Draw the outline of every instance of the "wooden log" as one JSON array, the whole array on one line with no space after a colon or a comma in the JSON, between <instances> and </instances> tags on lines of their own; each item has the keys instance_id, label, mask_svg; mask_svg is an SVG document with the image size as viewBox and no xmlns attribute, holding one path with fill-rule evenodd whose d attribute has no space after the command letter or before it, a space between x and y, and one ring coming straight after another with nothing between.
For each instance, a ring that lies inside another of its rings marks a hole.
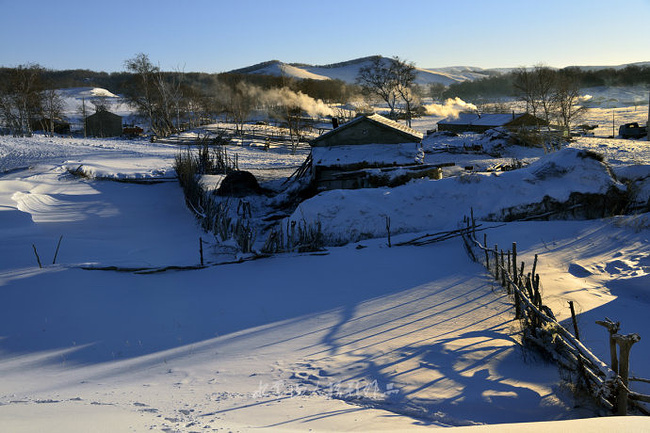
<instances>
[{"instance_id":1,"label":"wooden log","mask_svg":"<svg viewBox=\"0 0 650 433\"><path fill-rule=\"evenodd\" d=\"M650 396L630 391L628 394L628 398L632 400L642 401L645 402L650 403Z\"/></svg>"}]
</instances>

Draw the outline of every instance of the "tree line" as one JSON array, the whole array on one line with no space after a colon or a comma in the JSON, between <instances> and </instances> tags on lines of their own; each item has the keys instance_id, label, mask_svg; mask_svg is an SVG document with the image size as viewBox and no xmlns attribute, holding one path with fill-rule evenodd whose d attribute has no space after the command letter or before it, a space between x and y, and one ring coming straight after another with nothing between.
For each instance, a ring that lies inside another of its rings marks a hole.
<instances>
[{"instance_id":1,"label":"tree line","mask_svg":"<svg viewBox=\"0 0 650 433\"><path fill-rule=\"evenodd\" d=\"M569 67L557 70L552 69L561 75L570 75L578 87L582 88L604 86L623 86L646 85L650 84L650 66L629 65L619 69L612 68L590 69L575 67ZM496 75L472 81L466 81L450 85L444 92L442 96L446 98L460 97L465 100L475 100L518 96L518 91L515 84L518 75L522 68L518 68L510 72ZM545 67L542 65L537 65L531 69Z\"/></svg>"},{"instance_id":2,"label":"tree line","mask_svg":"<svg viewBox=\"0 0 650 433\"><path fill-rule=\"evenodd\" d=\"M77 70L59 71L49 70L37 64L20 65L14 68L0 68L0 123L14 135L25 136L31 135L36 126L35 119L50 119L53 134L55 121L63 119L63 102L55 90L73 87L101 87L121 95L132 105L151 131L158 136L166 136L174 132L196 126L218 115L224 115L233 119L241 125L253 109L272 107L271 114L289 123L304 113L305 104L313 106L309 98L327 103L344 103L359 93L357 86L347 84L340 80L298 80L287 77L229 73L214 74L177 71L163 71L145 53L140 53L124 62L125 71L112 73ZM95 106L95 110L110 108L109 100L94 97L89 103ZM77 110L85 119L93 111L84 105ZM269 91L287 89L282 93L275 92L276 98L268 98ZM284 102L292 101L289 106L278 107Z\"/></svg>"}]
</instances>

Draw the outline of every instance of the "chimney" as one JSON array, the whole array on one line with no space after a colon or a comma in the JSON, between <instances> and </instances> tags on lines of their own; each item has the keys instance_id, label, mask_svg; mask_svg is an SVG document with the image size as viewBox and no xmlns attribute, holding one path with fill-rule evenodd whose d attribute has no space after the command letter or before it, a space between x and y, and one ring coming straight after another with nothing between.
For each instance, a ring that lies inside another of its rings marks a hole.
<instances>
[{"instance_id":1,"label":"chimney","mask_svg":"<svg viewBox=\"0 0 650 433\"><path fill-rule=\"evenodd\" d=\"M339 127L339 121L337 117L332 117L332 128L335 129Z\"/></svg>"}]
</instances>

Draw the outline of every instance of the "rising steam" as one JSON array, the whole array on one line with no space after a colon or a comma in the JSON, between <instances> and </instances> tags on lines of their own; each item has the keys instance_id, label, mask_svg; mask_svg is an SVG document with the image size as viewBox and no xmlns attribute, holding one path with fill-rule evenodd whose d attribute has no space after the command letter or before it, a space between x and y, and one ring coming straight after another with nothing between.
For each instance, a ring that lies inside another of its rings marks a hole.
<instances>
[{"instance_id":1,"label":"rising steam","mask_svg":"<svg viewBox=\"0 0 650 433\"><path fill-rule=\"evenodd\" d=\"M427 112L427 114L439 116L447 118L449 117L453 118L457 118L460 112L467 111L478 111L477 107L473 104L464 101L458 97L448 99L442 104L429 104L424 106Z\"/></svg>"},{"instance_id":2,"label":"rising steam","mask_svg":"<svg viewBox=\"0 0 650 433\"><path fill-rule=\"evenodd\" d=\"M311 116L321 116L334 115L334 111L321 100L317 100L299 91L295 92L286 87L280 88L274 88L266 90L256 86L243 83L239 83L238 88L239 91L254 100L256 104L269 107L283 106L293 108L299 108Z\"/></svg>"}]
</instances>

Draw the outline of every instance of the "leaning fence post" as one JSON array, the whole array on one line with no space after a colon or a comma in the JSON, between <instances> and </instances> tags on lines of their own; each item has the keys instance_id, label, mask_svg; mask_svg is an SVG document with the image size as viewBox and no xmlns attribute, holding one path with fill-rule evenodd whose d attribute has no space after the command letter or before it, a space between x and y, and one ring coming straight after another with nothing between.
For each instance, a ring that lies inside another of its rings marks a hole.
<instances>
[{"instance_id":1,"label":"leaning fence post","mask_svg":"<svg viewBox=\"0 0 650 433\"><path fill-rule=\"evenodd\" d=\"M204 266L204 262L203 247L203 241L201 237L199 239L199 243L200 261L200 265L203 266Z\"/></svg>"},{"instance_id":2,"label":"leaning fence post","mask_svg":"<svg viewBox=\"0 0 650 433\"><path fill-rule=\"evenodd\" d=\"M499 281L499 270L498 251L498 245L495 244L494 251L494 266L495 274L494 276L496 281Z\"/></svg>"},{"instance_id":3,"label":"leaning fence post","mask_svg":"<svg viewBox=\"0 0 650 433\"><path fill-rule=\"evenodd\" d=\"M615 323L609 319L607 317L605 321L596 321L595 323L608 329L609 335L610 354L611 360L611 368L614 372L618 374L619 370L616 345L616 340L614 339L614 335L617 334L620 328L620 322Z\"/></svg>"},{"instance_id":4,"label":"leaning fence post","mask_svg":"<svg viewBox=\"0 0 650 433\"><path fill-rule=\"evenodd\" d=\"M627 413L628 394L629 374L629 356L632 345L640 340L640 336L635 333L623 336L615 333L614 338L619 346L620 352L620 369L619 374L623 386L619 386L617 400L617 411L618 415L626 415Z\"/></svg>"},{"instance_id":5,"label":"leaning fence post","mask_svg":"<svg viewBox=\"0 0 650 433\"><path fill-rule=\"evenodd\" d=\"M573 326L574 330L574 334L576 338L579 342L580 339L579 330L577 323L577 321L574 307L574 303L571 299L568 303L570 308Z\"/></svg>"}]
</instances>

